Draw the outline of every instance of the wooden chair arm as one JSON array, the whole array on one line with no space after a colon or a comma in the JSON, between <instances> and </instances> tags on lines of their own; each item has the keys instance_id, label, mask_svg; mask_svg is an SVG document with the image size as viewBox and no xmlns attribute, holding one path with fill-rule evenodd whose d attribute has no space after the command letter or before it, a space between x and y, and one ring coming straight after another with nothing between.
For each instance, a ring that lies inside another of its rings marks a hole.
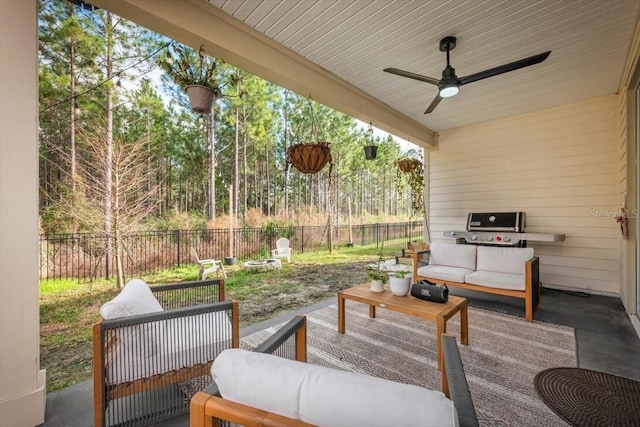
<instances>
[{"instance_id":1,"label":"wooden chair arm","mask_svg":"<svg viewBox=\"0 0 640 427\"><path fill-rule=\"evenodd\" d=\"M191 401L190 408L190 427L196 427L211 426L216 419L228 420L233 423L248 427L312 427L315 425L263 410L239 403L227 400L201 392L195 394Z\"/></svg>"}]
</instances>

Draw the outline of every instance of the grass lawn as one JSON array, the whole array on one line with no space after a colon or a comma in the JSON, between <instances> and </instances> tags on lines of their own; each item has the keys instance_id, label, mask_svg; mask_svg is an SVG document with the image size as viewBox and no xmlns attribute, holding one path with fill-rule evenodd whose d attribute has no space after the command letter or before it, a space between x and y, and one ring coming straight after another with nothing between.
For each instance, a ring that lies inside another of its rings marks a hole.
<instances>
[{"instance_id":1,"label":"grass lawn","mask_svg":"<svg viewBox=\"0 0 640 427\"><path fill-rule=\"evenodd\" d=\"M239 301L241 326L253 324L334 296L341 290L366 281L366 265L377 260L380 250L371 246L367 247L338 248L330 254L326 251L300 254L294 253L291 264L284 261L282 269L260 272L243 270L241 262L234 266L226 267L228 278L225 282L226 299ZM99 308L119 293L113 282L101 281L80 284L74 280L42 281L40 285L41 366L47 370L47 392L53 391L92 378L92 325L99 317ZM165 284L197 280L197 268L195 264L142 277L148 284ZM386 259L399 253L399 249L384 249Z\"/></svg>"}]
</instances>

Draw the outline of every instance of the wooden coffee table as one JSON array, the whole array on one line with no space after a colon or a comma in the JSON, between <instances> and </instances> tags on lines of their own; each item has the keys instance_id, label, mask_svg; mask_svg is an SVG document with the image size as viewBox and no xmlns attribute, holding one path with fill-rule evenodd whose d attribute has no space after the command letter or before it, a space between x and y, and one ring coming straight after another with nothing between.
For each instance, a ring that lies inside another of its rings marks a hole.
<instances>
[{"instance_id":1,"label":"wooden coffee table","mask_svg":"<svg viewBox=\"0 0 640 427\"><path fill-rule=\"evenodd\" d=\"M370 284L368 283L338 292L338 333L345 333L345 303L347 299L369 305L369 318L375 318L376 306L393 311L411 315L424 319L435 322L437 326L437 344L438 368L441 369L442 365L441 334L446 333L446 322L457 313L460 312L460 339L462 344L468 345L468 333L467 302L465 298L450 295L446 303L437 303L421 300L408 295L403 297L394 295L390 290L389 286L385 286L385 292L379 293L370 291Z\"/></svg>"}]
</instances>

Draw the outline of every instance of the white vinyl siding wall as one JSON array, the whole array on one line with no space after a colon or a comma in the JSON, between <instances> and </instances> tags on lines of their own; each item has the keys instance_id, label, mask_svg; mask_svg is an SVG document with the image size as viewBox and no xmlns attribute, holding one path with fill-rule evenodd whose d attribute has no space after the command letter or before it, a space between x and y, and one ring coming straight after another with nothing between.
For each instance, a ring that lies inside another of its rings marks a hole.
<instances>
[{"instance_id":1,"label":"white vinyl siding wall","mask_svg":"<svg viewBox=\"0 0 640 427\"><path fill-rule=\"evenodd\" d=\"M441 240L443 230L465 230L466 217L469 212L490 212L523 211L527 214L527 232L566 233L566 241L556 243L528 242L540 259L542 283L554 287L581 289L608 294L618 294L620 289L621 235L615 216L619 214L621 198L619 98L612 95L533 113L442 132L438 139L438 149L430 153L428 183L431 240Z\"/></svg>"}]
</instances>

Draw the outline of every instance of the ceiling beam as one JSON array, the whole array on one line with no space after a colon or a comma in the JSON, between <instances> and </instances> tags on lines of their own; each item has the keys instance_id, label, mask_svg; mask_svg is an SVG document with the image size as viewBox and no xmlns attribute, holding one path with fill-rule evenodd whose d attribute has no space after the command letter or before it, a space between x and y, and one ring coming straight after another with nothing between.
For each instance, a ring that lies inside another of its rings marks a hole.
<instances>
[{"instance_id":1,"label":"ceiling beam","mask_svg":"<svg viewBox=\"0 0 640 427\"><path fill-rule=\"evenodd\" d=\"M434 131L409 118L361 90L270 39L203 0L89 0L95 5L165 36L190 46L197 50L201 45L206 53L239 68L304 96L309 96L315 101L367 123L371 122L375 127L428 149L434 148Z\"/></svg>"}]
</instances>

